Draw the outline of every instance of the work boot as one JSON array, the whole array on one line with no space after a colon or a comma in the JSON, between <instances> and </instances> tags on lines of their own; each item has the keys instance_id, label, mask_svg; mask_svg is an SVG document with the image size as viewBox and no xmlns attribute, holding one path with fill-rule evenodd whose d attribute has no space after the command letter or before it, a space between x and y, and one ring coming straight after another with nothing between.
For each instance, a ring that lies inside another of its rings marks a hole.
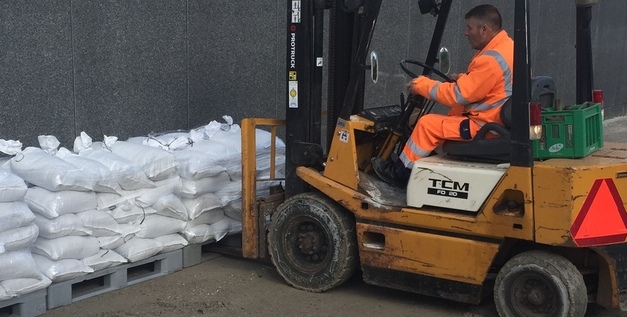
<instances>
[{"instance_id":1,"label":"work boot","mask_svg":"<svg viewBox=\"0 0 627 317\"><path fill-rule=\"evenodd\" d=\"M396 187L401 188L405 188L407 184L410 174L410 170L406 168L400 160L398 160L395 162L391 161L387 161L379 157L373 157L371 161L373 169L379 178L385 182Z\"/></svg>"}]
</instances>

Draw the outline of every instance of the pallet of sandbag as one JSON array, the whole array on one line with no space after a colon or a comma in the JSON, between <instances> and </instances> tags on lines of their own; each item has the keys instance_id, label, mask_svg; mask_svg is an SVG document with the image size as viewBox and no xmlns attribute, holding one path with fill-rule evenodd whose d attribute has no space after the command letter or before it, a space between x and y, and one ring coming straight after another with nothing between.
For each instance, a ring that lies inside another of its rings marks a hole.
<instances>
[{"instance_id":1,"label":"pallet of sandbag","mask_svg":"<svg viewBox=\"0 0 627 317\"><path fill-rule=\"evenodd\" d=\"M44 314L46 311L46 299L47 289L42 289L33 292L21 295L17 297L2 301L0 301L0 316L8 315L6 316L25 317L38 316Z\"/></svg>"},{"instance_id":2,"label":"pallet of sandbag","mask_svg":"<svg viewBox=\"0 0 627 317\"><path fill-rule=\"evenodd\" d=\"M47 308L52 309L58 307L115 290L144 281L162 276L178 271L182 269L182 249L156 255L147 259L135 262L108 268L66 281L53 283L48 288L46 299Z\"/></svg>"}]
</instances>

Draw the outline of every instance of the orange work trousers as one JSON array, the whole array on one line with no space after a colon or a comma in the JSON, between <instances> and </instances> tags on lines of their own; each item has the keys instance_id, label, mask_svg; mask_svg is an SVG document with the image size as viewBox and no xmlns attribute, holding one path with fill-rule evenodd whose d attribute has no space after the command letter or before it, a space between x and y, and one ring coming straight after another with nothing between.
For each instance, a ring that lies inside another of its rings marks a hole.
<instances>
[{"instance_id":1,"label":"orange work trousers","mask_svg":"<svg viewBox=\"0 0 627 317\"><path fill-rule=\"evenodd\" d=\"M468 117L462 116L453 116L437 114L427 114L420 118L416 124L409 139L406 144L400 157L401 160L407 168L412 168L415 161L428 155L446 140L463 141L467 141L471 140L461 137L460 126L464 120L468 119ZM474 137L481 126L476 123L473 120L469 120L469 127L470 138Z\"/></svg>"}]
</instances>

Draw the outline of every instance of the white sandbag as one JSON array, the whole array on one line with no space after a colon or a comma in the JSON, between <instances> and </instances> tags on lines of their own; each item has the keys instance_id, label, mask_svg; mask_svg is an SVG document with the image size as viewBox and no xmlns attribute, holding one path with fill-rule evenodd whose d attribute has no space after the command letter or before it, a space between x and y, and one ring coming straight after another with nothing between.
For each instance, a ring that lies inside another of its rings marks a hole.
<instances>
[{"instance_id":1,"label":"white sandbag","mask_svg":"<svg viewBox=\"0 0 627 317\"><path fill-rule=\"evenodd\" d=\"M22 143L18 140L10 140L0 139L0 152L13 156L21 152L22 150Z\"/></svg>"},{"instance_id":2,"label":"white sandbag","mask_svg":"<svg viewBox=\"0 0 627 317\"><path fill-rule=\"evenodd\" d=\"M188 219L192 220L196 218L203 213L223 206L221 202L219 197L215 194L211 193L207 193L197 198L183 198L182 201L186 208L188 213Z\"/></svg>"},{"instance_id":3,"label":"white sandbag","mask_svg":"<svg viewBox=\"0 0 627 317\"><path fill-rule=\"evenodd\" d=\"M116 194L112 193L97 193L97 210L108 210L116 207L122 205L136 204L135 199L142 193L138 190L128 191L123 190Z\"/></svg>"},{"instance_id":4,"label":"white sandbag","mask_svg":"<svg viewBox=\"0 0 627 317\"><path fill-rule=\"evenodd\" d=\"M192 220L187 221L186 228L191 228L198 225L203 224L212 224L222 220L225 216L223 208L215 208L202 213L199 216Z\"/></svg>"},{"instance_id":5,"label":"white sandbag","mask_svg":"<svg viewBox=\"0 0 627 317\"><path fill-rule=\"evenodd\" d=\"M3 288L1 284L3 282L0 282L0 301L3 301L8 300L14 297L16 297L12 295L9 295L5 289Z\"/></svg>"},{"instance_id":6,"label":"white sandbag","mask_svg":"<svg viewBox=\"0 0 627 317\"><path fill-rule=\"evenodd\" d=\"M73 279L93 272L95 271L80 260L74 259L65 259L54 261L44 256L36 254L32 255L40 271L53 282L59 282Z\"/></svg>"},{"instance_id":7,"label":"white sandbag","mask_svg":"<svg viewBox=\"0 0 627 317\"><path fill-rule=\"evenodd\" d=\"M181 232L181 233L190 244L194 244L203 243L211 240L215 240L215 232L211 225L206 224L203 224L188 228Z\"/></svg>"},{"instance_id":8,"label":"white sandbag","mask_svg":"<svg viewBox=\"0 0 627 317\"><path fill-rule=\"evenodd\" d=\"M53 260L68 259L82 259L96 254L100 249L100 245L99 241L96 237L86 236L66 236L54 239L48 239L40 237L35 241L31 247L31 251L35 254L43 255Z\"/></svg>"},{"instance_id":9,"label":"white sandbag","mask_svg":"<svg viewBox=\"0 0 627 317\"><path fill-rule=\"evenodd\" d=\"M256 176L258 177L258 181L256 183L256 191L257 197L268 195L270 187L279 185L283 182L279 180L270 180L269 175L260 174L260 175ZM276 177L283 177L283 175L276 175Z\"/></svg>"},{"instance_id":10,"label":"white sandbag","mask_svg":"<svg viewBox=\"0 0 627 317\"><path fill-rule=\"evenodd\" d=\"M160 253L165 253L183 248L190 243L187 240L179 234L172 234L161 236L153 238L163 244L163 249Z\"/></svg>"},{"instance_id":11,"label":"white sandbag","mask_svg":"<svg viewBox=\"0 0 627 317\"><path fill-rule=\"evenodd\" d=\"M81 170L87 178L94 179L93 191L99 192L118 193L121 189L116 176L116 173L112 173L105 165L95 160L72 153L65 148L60 148L56 156L61 158L65 161L75 166Z\"/></svg>"},{"instance_id":12,"label":"white sandbag","mask_svg":"<svg viewBox=\"0 0 627 317\"><path fill-rule=\"evenodd\" d=\"M238 156L241 152L241 133L233 133L222 131L220 131L208 140L210 141L223 144L229 147L235 151Z\"/></svg>"},{"instance_id":13,"label":"white sandbag","mask_svg":"<svg viewBox=\"0 0 627 317\"><path fill-rule=\"evenodd\" d=\"M240 200L235 200L237 201L233 201L229 202L224 208L223 207L225 216L229 217L229 218L241 221L242 217L242 201Z\"/></svg>"},{"instance_id":14,"label":"white sandbag","mask_svg":"<svg viewBox=\"0 0 627 317\"><path fill-rule=\"evenodd\" d=\"M208 155L190 148L187 149L174 151L172 153L176 158L179 164L178 175L189 180L196 180L208 177L212 177L226 171L226 168L218 164L216 160L207 156Z\"/></svg>"},{"instance_id":15,"label":"white sandbag","mask_svg":"<svg viewBox=\"0 0 627 317\"><path fill-rule=\"evenodd\" d=\"M229 219L231 227L228 233L228 235L237 234L242 232L242 225L241 221L226 217ZM269 220L267 223L269 224Z\"/></svg>"},{"instance_id":16,"label":"white sandbag","mask_svg":"<svg viewBox=\"0 0 627 317\"><path fill-rule=\"evenodd\" d=\"M215 192L228 185L231 181L227 173L221 173L215 176L196 180L189 180L181 178L181 185L179 195L184 198L195 198L207 193L211 193Z\"/></svg>"},{"instance_id":17,"label":"white sandbag","mask_svg":"<svg viewBox=\"0 0 627 317\"><path fill-rule=\"evenodd\" d=\"M181 220L154 214L156 215L148 215L140 224L140 231L136 233L136 237L143 238L154 238L163 235L171 234L176 233L182 231L185 227L186 222Z\"/></svg>"},{"instance_id":18,"label":"white sandbag","mask_svg":"<svg viewBox=\"0 0 627 317\"><path fill-rule=\"evenodd\" d=\"M217 222L210 225L212 228L214 233L214 237L216 241L220 241L223 237L230 233L231 231L234 227L235 220L233 220L227 217L224 217L223 219Z\"/></svg>"},{"instance_id":19,"label":"white sandbag","mask_svg":"<svg viewBox=\"0 0 627 317\"><path fill-rule=\"evenodd\" d=\"M265 178L269 178L272 158L269 149L261 149L256 154L256 164L255 168L257 173L257 179L262 178L262 175L266 175ZM219 164L223 165L232 180L241 180L242 176L242 170L241 157L239 156L228 157L228 161L218 161ZM277 149L274 159L274 164L275 178L280 178L284 177L285 163L284 149Z\"/></svg>"},{"instance_id":20,"label":"white sandbag","mask_svg":"<svg viewBox=\"0 0 627 317\"><path fill-rule=\"evenodd\" d=\"M241 152L238 148L242 145L230 145L215 141L207 140L203 140L196 142L188 149L200 152L204 154L210 158L219 161L231 157L235 157L239 156Z\"/></svg>"},{"instance_id":21,"label":"white sandbag","mask_svg":"<svg viewBox=\"0 0 627 317\"><path fill-rule=\"evenodd\" d=\"M57 153L60 143L56 137L52 135L39 135L38 138L38 142L40 146L41 149L45 152L50 155L54 155Z\"/></svg>"},{"instance_id":22,"label":"white sandbag","mask_svg":"<svg viewBox=\"0 0 627 317\"><path fill-rule=\"evenodd\" d=\"M0 253L5 252L20 250L28 247L37 239L39 231L38 227L34 223L29 225L5 231L0 233Z\"/></svg>"},{"instance_id":23,"label":"white sandbag","mask_svg":"<svg viewBox=\"0 0 627 317\"><path fill-rule=\"evenodd\" d=\"M35 223L39 229L39 236L50 239L52 239L70 235L74 235L78 236L83 235L88 235L92 232L85 228L82 221L74 214L65 214L55 218L49 219L39 214L35 216Z\"/></svg>"},{"instance_id":24,"label":"white sandbag","mask_svg":"<svg viewBox=\"0 0 627 317\"><path fill-rule=\"evenodd\" d=\"M51 284L51 280L44 275L40 274L40 278L23 278L11 279L0 282L0 288L4 290L6 295L11 297L15 297L23 295L34 292L38 290L47 288Z\"/></svg>"},{"instance_id":25,"label":"white sandbag","mask_svg":"<svg viewBox=\"0 0 627 317\"><path fill-rule=\"evenodd\" d=\"M162 197L152 206L157 212L157 214L164 216L182 220L186 221L188 218L188 214L187 209L179 197L173 194L169 194Z\"/></svg>"},{"instance_id":26,"label":"white sandbag","mask_svg":"<svg viewBox=\"0 0 627 317\"><path fill-rule=\"evenodd\" d=\"M96 237L109 236L114 236L122 233L117 222L108 212L94 209L77 213L76 215L82 222L85 228L91 231L91 235Z\"/></svg>"},{"instance_id":27,"label":"white sandbag","mask_svg":"<svg viewBox=\"0 0 627 317\"><path fill-rule=\"evenodd\" d=\"M25 203L17 201L15 202L10 202L0 203L0 232L28 225L34 222L35 216Z\"/></svg>"},{"instance_id":28,"label":"white sandbag","mask_svg":"<svg viewBox=\"0 0 627 317\"><path fill-rule=\"evenodd\" d=\"M214 120L204 126L198 127L190 130L189 133L190 138L195 142L203 140L207 140L217 132L223 129L228 131L233 123L232 117L227 116L223 116L226 123L221 123Z\"/></svg>"},{"instance_id":29,"label":"white sandbag","mask_svg":"<svg viewBox=\"0 0 627 317\"><path fill-rule=\"evenodd\" d=\"M0 157L0 167L1 169L10 171L10 159L13 157ZM0 139L0 144L2 141L2 139Z\"/></svg>"},{"instance_id":30,"label":"white sandbag","mask_svg":"<svg viewBox=\"0 0 627 317\"><path fill-rule=\"evenodd\" d=\"M95 192L65 191L54 192L40 187L32 187L27 190L24 200L32 211L51 219L64 214L75 213L92 209L96 209L97 203L97 197Z\"/></svg>"},{"instance_id":31,"label":"white sandbag","mask_svg":"<svg viewBox=\"0 0 627 317\"><path fill-rule=\"evenodd\" d=\"M100 249L114 249L120 246L135 236L135 235L140 229L139 225L131 224L120 224L119 226L121 233L117 235L113 236L102 237L98 237L100 244Z\"/></svg>"},{"instance_id":32,"label":"white sandbag","mask_svg":"<svg viewBox=\"0 0 627 317\"><path fill-rule=\"evenodd\" d=\"M22 152L16 155L11 161L11 171L29 183L45 188L51 191L62 191L66 190L81 191L91 191L94 187L94 180L85 177L84 173L78 168L60 158L50 155L39 148L29 147Z\"/></svg>"},{"instance_id":33,"label":"white sandbag","mask_svg":"<svg viewBox=\"0 0 627 317\"><path fill-rule=\"evenodd\" d=\"M7 169L2 168L0 171L0 203L19 201L23 199L24 195L26 194L27 188L26 184L23 179L19 177Z\"/></svg>"},{"instance_id":34,"label":"white sandbag","mask_svg":"<svg viewBox=\"0 0 627 317\"><path fill-rule=\"evenodd\" d=\"M263 174L270 175L271 160L272 158L269 152L265 152L257 153L256 158L256 169L259 174ZM275 177L282 177L285 173L284 174L285 157L284 153L280 153L285 149L278 149L275 158Z\"/></svg>"},{"instance_id":35,"label":"white sandbag","mask_svg":"<svg viewBox=\"0 0 627 317\"><path fill-rule=\"evenodd\" d=\"M179 192L181 187L180 177L177 175L173 175L175 176L169 178L154 182L156 187L136 190L140 194L134 199L142 206L148 207L153 205L161 198L167 195L175 192Z\"/></svg>"},{"instance_id":36,"label":"white sandbag","mask_svg":"<svg viewBox=\"0 0 627 317\"><path fill-rule=\"evenodd\" d=\"M121 188L125 190L133 190L143 188L154 187L153 182L149 179L140 166L129 160L102 147L103 143L95 142L93 148L79 152L79 156L86 157L98 161L109 169L111 173L115 173L115 176Z\"/></svg>"},{"instance_id":37,"label":"white sandbag","mask_svg":"<svg viewBox=\"0 0 627 317\"><path fill-rule=\"evenodd\" d=\"M237 125L232 125L228 131L224 131L224 128L217 132L208 138L212 141L216 141L229 145L233 147L241 148L241 128ZM257 149L267 149L271 147L273 141L271 133L267 131L260 129L256 129L256 133L255 140ZM284 143L281 139L277 137L274 141L277 149L286 147Z\"/></svg>"},{"instance_id":38,"label":"white sandbag","mask_svg":"<svg viewBox=\"0 0 627 317\"><path fill-rule=\"evenodd\" d=\"M40 273L33 259L31 252L26 249L21 249L21 250L3 253L0 254L0 281L18 278L32 278L36 279L40 278Z\"/></svg>"},{"instance_id":39,"label":"white sandbag","mask_svg":"<svg viewBox=\"0 0 627 317\"><path fill-rule=\"evenodd\" d=\"M117 207L108 211L113 218L120 224L135 223L139 223L144 220L146 216L156 214L157 212L154 208L150 207L143 207L136 204L134 205L129 205L132 207L130 209Z\"/></svg>"},{"instance_id":40,"label":"white sandbag","mask_svg":"<svg viewBox=\"0 0 627 317\"><path fill-rule=\"evenodd\" d=\"M78 153L84 150L88 150L92 148L92 138L83 131L82 131L79 136L76 137L73 144L73 152Z\"/></svg>"},{"instance_id":41,"label":"white sandbag","mask_svg":"<svg viewBox=\"0 0 627 317\"><path fill-rule=\"evenodd\" d=\"M112 250L101 250L96 254L82 260L83 264L91 268L95 271L99 271L109 267L116 266L128 262L128 260L116 252Z\"/></svg>"},{"instance_id":42,"label":"white sandbag","mask_svg":"<svg viewBox=\"0 0 627 317\"><path fill-rule=\"evenodd\" d=\"M242 178L242 168L241 164L231 164L233 165L229 165L226 169L226 173L229 175L230 179L235 181L243 179Z\"/></svg>"},{"instance_id":43,"label":"white sandbag","mask_svg":"<svg viewBox=\"0 0 627 317\"><path fill-rule=\"evenodd\" d=\"M222 205L226 205L232 201L241 200L242 196L242 180L236 181L232 181L228 183L216 192L214 193L220 198Z\"/></svg>"},{"instance_id":44,"label":"white sandbag","mask_svg":"<svg viewBox=\"0 0 627 317\"><path fill-rule=\"evenodd\" d=\"M135 262L149 258L157 254L163 250L163 246L161 242L153 239L145 239L134 237L119 247L114 250L119 254L126 258L130 262Z\"/></svg>"},{"instance_id":45,"label":"white sandbag","mask_svg":"<svg viewBox=\"0 0 627 317\"><path fill-rule=\"evenodd\" d=\"M175 174L178 167L178 163L172 154L162 149L148 146L121 141L117 141L111 147L111 151L141 166L148 178L154 181L162 180Z\"/></svg>"},{"instance_id":46,"label":"white sandbag","mask_svg":"<svg viewBox=\"0 0 627 317\"><path fill-rule=\"evenodd\" d=\"M194 141L190 137L188 132L171 132L166 134L154 135L152 134L147 137L142 137L139 143L150 146L159 148L167 151L171 151L180 150L190 147ZM135 140L131 141L137 143L135 138ZM130 138L128 141L131 142Z\"/></svg>"}]
</instances>

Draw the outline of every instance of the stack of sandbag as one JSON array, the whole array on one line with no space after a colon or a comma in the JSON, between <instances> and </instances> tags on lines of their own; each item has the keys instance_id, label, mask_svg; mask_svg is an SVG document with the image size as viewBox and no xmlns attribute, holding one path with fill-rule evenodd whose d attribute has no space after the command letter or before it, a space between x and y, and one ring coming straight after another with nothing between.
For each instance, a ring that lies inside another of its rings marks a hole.
<instances>
[{"instance_id":1,"label":"stack of sandbag","mask_svg":"<svg viewBox=\"0 0 627 317\"><path fill-rule=\"evenodd\" d=\"M220 198L216 193L232 183L228 173L221 162L225 162L227 157L239 156L236 150L227 145L203 139L191 142L178 140L189 140L189 135L178 132L154 137L134 138L129 142L136 142L152 146L164 148L163 144L170 144L167 148L177 160L179 166L178 175L180 179L180 186L171 196L163 197L155 209L167 211L184 217L185 225L181 233L189 243L202 243L208 241L218 241L230 232L231 223L226 219L222 208L223 204ZM178 211L185 210L186 214Z\"/></svg>"},{"instance_id":2,"label":"stack of sandbag","mask_svg":"<svg viewBox=\"0 0 627 317\"><path fill-rule=\"evenodd\" d=\"M11 160L11 170L31 185L27 190L24 200L28 206L35 214L35 224L39 230L39 236L31 247L35 261L41 272L54 282L66 280L90 273L95 270L125 262L121 256L107 252L107 257L98 257L102 254L98 237L118 234L119 228L102 228L103 219L106 214L96 217L91 212L96 210L96 194L94 190L101 178L97 172L69 162L57 155L56 146L54 149L46 148L48 140L57 138L47 136L40 136L40 143L46 149L30 147L15 155Z\"/></svg>"},{"instance_id":3,"label":"stack of sandbag","mask_svg":"<svg viewBox=\"0 0 627 317\"><path fill-rule=\"evenodd\" d=\"M242 204L241 198L242 194L241 131L238 125L234 124L226 118L228 129L223 123L218 130L216 125L209 125L205 127L205 134L209 140L225 144L231 144L237 150L237 156L228 157L224 165L232 182L216 193L220 198L224 206L225 216L236 221L232 223L231 232L241 232ZM280 138L272 139L272 135L268 132L257 128L255 132L256 150L256 189L257 197L268 195L270 187L281 183L271 179L271 158L271 147L273 143L275 144L274 179L284 179L285 149L285 145Z\"/></svg>"},{"instance_id":4,"label":"stack of sandbag","mask_svg":"<svg viewBox=\"0 0 627 317\"><path fill-rule=\"evenodd\" d=\"M95 142L90 146L85 146L85 136L81 135L82 140L74 142L80 157L89 157L111 167L124 166L126 171L119 174L128 174L129 166L134 166L137 176L133 177L126 176L119 182L121 190L116 193L98 193L97 210L107 211L119 225L131 228L120 245L116 246L114 250L125 257L128 261L133 262L148 258L158 253L168 252L184 247L188 242L179 234L185 226L187 212L177 198L172 196L180 187L180 179L177 173L178 163L175 157L166 151L160 149L131 142L120 141L105 138L105 142ZM144 179L138 182L140 178Z\"/></svg>"},{"instance_id":5,"label":"stack of sandbag","mask_svg":"<svg viewBox=\"0 0 627 317\"><path fill-rule=\"evenodd\" d=\"M31 254L30 247L38 236L38 227L34 224L35 216L25 203L23 199L27 191L27 187L24 181L12 173L9 169L0 167L0 301L5 300L45 288L52 282L40 272Z\"/></svg>"},{"instance_id":6,"label":"stack of sandbag","mask_svg":"<svg viewBox=\"0 0 627 317\"><path fill-rule=\"evenodd\" d=\"M232 118L224 116L226 123L212 122L205 126L192 130L188 133L180 131L129 139L129 141L161 148L174 154L180 164L178 173L181 178L181 187L179 196L188 210L188 221L183 234L190 243L199 243L211 240L218 241L227 234L241 232L241 197L242 193L241 150L241 131L238 125L232 123ZM257 148L257 171L259 179L270 179L270 152L271 142L276 142L277 150L275 178L283 177L282 170L285 162L284 145L280 139L271 140L271 134L258 128L256 132ZM266 195L270 186L279 183L275 181L257 182L258 195Z\"/></svg>"}]
</instances>

